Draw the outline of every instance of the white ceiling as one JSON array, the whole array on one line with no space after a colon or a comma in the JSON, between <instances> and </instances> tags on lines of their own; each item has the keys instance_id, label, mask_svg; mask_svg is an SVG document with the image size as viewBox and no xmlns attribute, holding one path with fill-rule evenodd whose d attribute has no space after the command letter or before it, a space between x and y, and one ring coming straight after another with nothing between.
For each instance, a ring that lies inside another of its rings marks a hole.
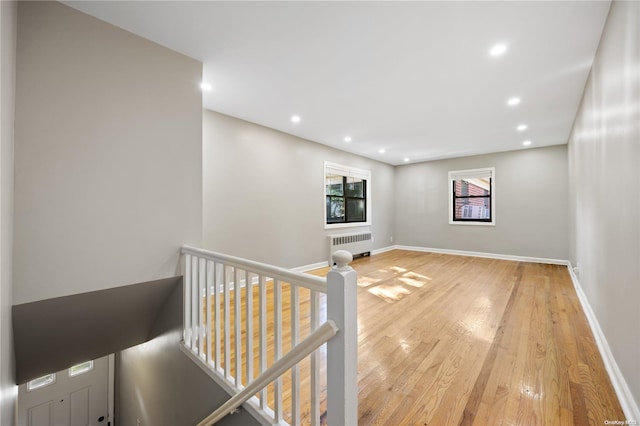
<instances>
[{"instance_id":1,"label":"white ceiling","mask_svg":"<svg viewBox=\"0 0 640 426\"><path fill-rule=\"evenodd\" d=\"M203 62L203 79L215 87L204 95L203 107L391 164L403 164L406 157L412 162L520 149L524 140L532 140L531 148L566 143L610 6L610 1L456 2L333 2L85 1L66 4ZM494 58L487 51L498 42L509 47L503 56ZM508 97L518 96L523 101L516 107L506 106ZM527 123L527 131L516 132L517 124ZM294 113L302 118L297 125L289 120ZM349 144L343 140L347 134L353 138Z\"/></svg>"}]
</instances>

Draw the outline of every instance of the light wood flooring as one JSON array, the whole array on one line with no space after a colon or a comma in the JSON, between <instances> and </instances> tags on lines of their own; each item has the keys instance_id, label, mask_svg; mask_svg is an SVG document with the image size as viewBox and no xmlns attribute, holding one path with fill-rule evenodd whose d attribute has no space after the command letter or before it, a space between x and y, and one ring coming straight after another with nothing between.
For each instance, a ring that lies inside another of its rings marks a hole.
<instances>
[{"instance_id":1,"label":"light wood flooring","mask_svg":"<svg viewBox=\"0 0 640 426\"><path fill-rule=\"evenodd\" d=\"M602 425L606 420L625 420L565 266L561 266L395 250L371 257L356 260L351 265L358 273L358 347L359 425ZM283 286L284 340L289 339L286 305L289 300L288 286ZM308 334L308 314L301 313L301 339ZM288 397L290 372L284 380L284 396ZM308 377L307 359L301 368L301 377ZM308 414L303 407L302 424L308 424ZM300 297L303 304L309 293L301 292ZM326 275L326 269L311 272L318 275ZM270 364L273 357L272 341L269 350ZM257 291L254 287L254 307L257 306ZM290 419L290 410L285 408L285 419ZM304 382L303 398L309 383ZM268 398L273 400L271 384ZM285 342L284 353L291 345ZM258 321L254 316L254 331Z\"/></svg>"}]
</instances>

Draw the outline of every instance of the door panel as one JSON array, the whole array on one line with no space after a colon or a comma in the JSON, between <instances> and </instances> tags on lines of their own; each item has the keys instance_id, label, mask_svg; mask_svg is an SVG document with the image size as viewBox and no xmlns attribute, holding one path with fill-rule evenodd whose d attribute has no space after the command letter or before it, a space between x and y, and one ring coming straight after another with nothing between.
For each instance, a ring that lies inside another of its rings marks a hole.
<instances>
[{"instance_id":1,"label":"door panel","mask_svg":"<svg viewBox=\"0 0 640 426\"><path fill-rule=\"evenodd\" d=\"M28 426L53 426L53 401L49 401L47 402L33 407L28 410Z\"/></svg>"},{"instance_id":2,"label":"door panel","mask_svg":"<svg viewBox=\"0 0 640 426\"><path fill-rule=\"evenodd\" d=\"M56 373L55 383L40 388L27 391L27 384L19 385L18 404L18 426L107 426L109 421L108 416L108 397L109 369L108 356L93 361L93 368L83 373L71 376L68 369Z\"/></svg>"},{"instance_id":3,"label":"door panel","mask_svg":"<svg viewBox=\"0 0 640 426\"><path fill-rule=\"evenodd\" d=\"M90 422L90 397L89 399L90 388L87 387L71 393L70 398L70 417L71 415L70 424L72 426L87 426Z\"/></svg>"}]
</instances>

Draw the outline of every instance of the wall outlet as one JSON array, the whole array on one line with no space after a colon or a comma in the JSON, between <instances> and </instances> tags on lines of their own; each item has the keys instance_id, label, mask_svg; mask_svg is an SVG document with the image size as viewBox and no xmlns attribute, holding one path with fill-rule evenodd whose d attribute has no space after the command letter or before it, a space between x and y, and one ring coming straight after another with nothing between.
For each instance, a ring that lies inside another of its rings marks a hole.
<instances>
[{"instance_id":1,"label":"wall outlet","mask_svg":"<svg viewBox=\"0 0 640 426\"><path fill-rule=\"evenodd\" d=\"M393 236L390 237L390 242L393 242Z\"/></svg>"},{"instance_id":2,"label":"wall outlet","mask_svg":"<svg viewBox=\"0 0 640 426\"><path fill-rule=\"evenodd\" d=\"M139 418L138 420L137 418L136 422L136 426L142 426L142 423Z\"/></svg>"}]
</instances>

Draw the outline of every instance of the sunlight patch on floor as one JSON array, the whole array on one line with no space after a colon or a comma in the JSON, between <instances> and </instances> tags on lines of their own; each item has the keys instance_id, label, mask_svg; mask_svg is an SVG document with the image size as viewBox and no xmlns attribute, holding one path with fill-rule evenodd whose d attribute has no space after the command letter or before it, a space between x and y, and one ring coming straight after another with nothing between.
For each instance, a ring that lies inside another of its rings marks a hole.
<instances>
[{"instance_id":1,"label":"sunlight patch on floor","mask_svg":"<svg viewBox=\"0 0 640 426\"><path fill-rule=\"evenodd\" d=\"M405 284L417 288L422 288L426 283L426 281L433 280L429 277L413 272L408 272L404 274L398 280Z\"/></svg>"},{"instance_id":2,"label":"sunlight patch on floor","mask_svg":"<svg viewBox=\"0 0 640 426\"><path fill-rule=\"evenodd\" d=\"M409 272L403 275L403 276L418 280L431 280L433 279L429 277L415 272Z\"/></svg>"},{"instance_id":3,"label":"sunlight patch on floor","mask_svg":"<svg viewBox=\"0 0 640 426\"><path fill-rule=\"evenodd\" d=\"M380 279L377 279L365 276L359 276L358 279L357 285L360 287L368 287L380 281Z\"/></svg>"},{"instance_id":4,"label":"sunlight patch on floor","mask_svg":"<svg viewBox=\"0 0 640 426\"><path fill-rule=\"evenodd\" d=\"M425 282L406 277L400 277L399 280L403 283L413 287L420 288L424 286Z\"/></svg>"},{"instance_id":5,"label":"sunlight patch on floor","mask_svg":"<svg viewBox=\"0 0 640 426\"><path fill-rule=\"evenodd\" d=\"M403 286L397 285L381 285L370 289L367 291L389 303L394 303L402 299L405 295L409 295L411 292Z\"/></svg>"}]
</instances>

